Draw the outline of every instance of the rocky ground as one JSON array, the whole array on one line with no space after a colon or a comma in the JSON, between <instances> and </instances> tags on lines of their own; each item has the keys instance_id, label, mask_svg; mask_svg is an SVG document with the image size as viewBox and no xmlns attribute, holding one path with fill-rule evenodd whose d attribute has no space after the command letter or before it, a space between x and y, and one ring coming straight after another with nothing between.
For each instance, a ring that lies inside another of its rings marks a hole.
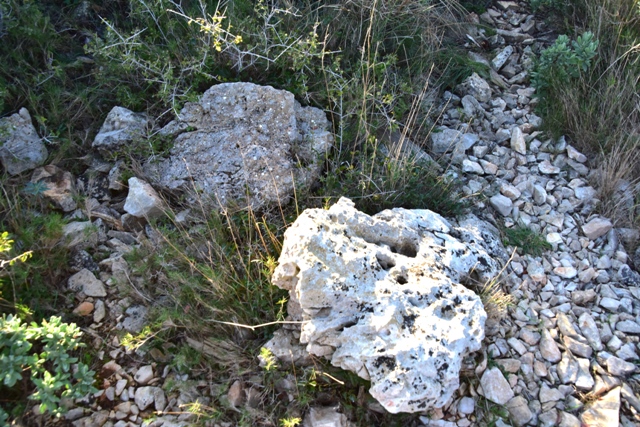
<instances>
[{"instance_id":1,"label":"rocky ground","mask_svg":"<svg viewBox=\"0 0 640 427\"><path fill-rule=\"evenodd\" d=\"M485 40L500 53L490 57L474 52L475 60L487 63L494 70L488 82L476 75L454 93L446 92L442 100L441 132L432 134L432 156L449 163L448 171L463 180L466 195L486 195L473 209L497 225L511 227L521 224L540 233L552 247L541 256L513 254L503 284L516 303L500 322L488 322L481 363L471 369L479 380L474 388L467 381L450 404L421 418L425 426L462 427L478 425L477 413L498 405L509 412L494 425L533 426L632 426L640 424L640 374L637 369L640 351L640 277L634 270L630 252L640 237L635 229L614 228L611 221L598 215L593 165L564 139L550 140L538 131L542 120L534 114L535 91L527 85L533 54L543 43L535 34L546 34L546 27L514 2L498 1L495 8L474 19L497 30L497 34L489 37L480 32L470 32L471 43L480 45ZM196 423L196 415L184 409L195 403L207 406L216 392L205 379L192 380L167 368L167 352L156 349L146 354L126 349L118 340L119 331L140 332L145 325L148 301L140 294L122 297L123 283L136 290L142 279L134 274L122 256L144 242L153 244L157 236L135 218L160 208L162 203L151 188L136 180L127 198L108 196L124 188L114 165L95 163L92 170L103 173L104 179L77 177L77 191L90 195L81 211L71 197L74 177L49 165L36 173L33 180L51 183L48 196L63 210L78 217L65 228L68 245L74 248L75 273L69 280L69 288L77 292L74 312L89 319L85 330L104 365L99 373L102 383L100 392L70 410L64 419L75 426L175 426ZM306 426L346 425L346 418L336 412L315 408L307 415ZM256 402L255 390L235 384L223 392L234 405ZM110 254L97 265L84 249L90 245ZM167 387L176 381L189 385L177 388Z\"/></svg>"}]
</instances>

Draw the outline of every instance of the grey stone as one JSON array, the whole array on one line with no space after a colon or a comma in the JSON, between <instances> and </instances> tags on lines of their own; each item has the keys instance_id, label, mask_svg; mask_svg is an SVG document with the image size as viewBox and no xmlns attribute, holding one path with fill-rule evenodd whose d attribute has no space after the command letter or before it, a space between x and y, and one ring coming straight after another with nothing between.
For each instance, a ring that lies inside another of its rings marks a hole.
<instances>
[{"instance_id":1,"label":"grey stone","mask_svg":"<svg viewBox=\"0 0 640 427\"><path fill-rule=\"evenodd\" d=\"M619 425L620 391L620 387L617 387L612 390L598 399L583 412L580 418L583 424L592 427L613 427Z\"/></svg>"},{"instance_id":2,"label":"grey stone","mask_svg":"<svg viewBox=\"0 0 640 427\"><path fill-rule=\"evenodd\" d=\"M593 351L591 347L585 343L579 341L573 338L568 336L564 336L563 341L564 345L575 355L584 357L588 358L591 357Z\"/></svg>"},{"instance_id":3,"label":"grey stone","mask_svg":"<svg viewBox=\"0 0 640 427\"><path fill-rule=\"evenodd\" d=\"M494 367L485 371L480 381L485 397L489 400L500 405L504 405L505 404L514 397L513 390L498 368Z\"/></svg>"},{"instance_id":4,"label":"grey stone","mask_svg":"<svg viewBox=\"0 0 640 427\"><path fill-rule=\"evenodd\" d=\"M155 400L155 395L159 389L162 393L162 390L157 387L145 386L136 388L134 400L139 410L143 411L153 404Z\"/></svg>"},{"instance_id":5,"label":"grey stone","mask_svg":"<svg viewBox=\"0 0 640 427\"><path fill-rule=\"evenodd\" d=\"M624 321L617 322L616 325L616 330L627 333L634 334L640 334L640 325L637 323L633 321L629 320L622 320Z\"/></svg>"},{"instance_id":6,"label":"grey stone","mask_svg":"<svg viewBox=\"0 0 640 427\"><path fill-rule=\"evenodd\" d=\"M484 173L484 169L478 163L471 161L467 159L464 159L462 163L462 168L463 172L479 174L480 175Z\"/></svg>"},{"instance_id":7,"label":"grey stone","mask_svg":"<svg viewBox=\"0 0 640 427\"><path fill-rule=\"evenodd\" d=\"M294 195L294 186L310 187L320 176L326 155L333 145L333 136L329 130L330 125L324 112L314 107L302 107L289 92L250 83L224 83L210 87L197 102L186 104L176 120L165 127L162 132L176 137L168 157L158 162L150 161L144 167L149 176L161 187L186 191L191 201L196 202L195 191L203 203L219 206L240 205L254 208L286 202Z\"/></svg>"},{"instance_id":8,"label":"grey stone","mask_svg":"<svg viewBox=\"0 0 640 427\"><path fill-rule=\"evenodd\" d=\"M561 413L560 411L560 422L557 427L581 427L581 423L580 421L576 416L566 412L562 411Z\"/></svg>"},{"instance_id":9,"label":"grey stone","mask_svg":"<svg viewBox=\"0 0 640 427\"><path fill-rule=\"evenodd\" d=\"M516 427L520 427L525 425L532 419L533 415L529 407L526 399L522 395L518 395L511 399L506 405L508 411L511 419Z\"/></svg>"},{"instance_id":10,"label":"grey stone","mask_svg":"<svg viewBox=\"0 0 640 427\"><path fill-rule=\"evenodd\" d=\"M569 384L574 383L577 379L580 368L580 366L576 359L568 352L564 352L562 356L562 360L558 363L557 368L558 377L563 384Z\"/></svg>"},{"instance_id":11,"label":"grey stone","mask_svg":"<svg viewBox=\"0 0 640 427\"><path fill-rule=\"evenodd\" d=\"M517 126L512 129L511 136L511 148L518 153L525 155L527 150L526 149L526 144L522 130Z\"/></svg>"},{"instance_id":12,"label":"grey stone","mask_svg":"<svg viewBox=\"0 0 640 427\"><path fill-rule=\"evenodd\" d=\"M430 135L432 142L432 152L436 155L441 155L447 153L445 152L454 151L458 145L462 143L462 136L463 134L459 131L447 128L443 128L436 132L432 132Z\"/></svg>"},{"instance_id":13,"label":"grey stone","mask_svg":"<svg viewBox=\"0 0 640 427\"><path fill-rule=\"evenodd\" d=\"M539 394L539 398L540 402L544 404L544 403L552 401L558 401L564 398L564 394L557 389L549 388L543 381Z\"/></svg>"},{"instance_id":14,"label":"grey stone","mask_svg":"<svg viewBox=\"0 0 640 427\"><path fill-rule=\"evenodd\" d=\"M8 117L0 119L0 162L9 175L14 176L33 169L44 164L48 156L48 152L41 138L39 138L33 125L29 113L26 108L21 108L19 112Z\"/></svg>"},{"instance_id":15,"label":"grey stone","mask_svg":"<svg viewBox=\"0 0 640 427\"><path fill-rule=\"evenodd\" d=\"M99 323L100 322L105 318L106 314L106 310L105 305L103 300L99 299L95 302L95 306L93 314L93 319L95 323Z\"/></svg>"},{"instance_id":16,"label":"grey stone","mask_svg":"<svg viewBox=\"0 0 640 427\"><path fill-rule=\"evenodd\" d=\"M633 363L627 362L615 356L610 356L606 361L607 371L613 375L623 377L631 374L635 371L636 367Z\"/></svg>"},{"instance_id":17,"label":"grey stone","mask_svg":"<svg viewBox=\"0 0 640 427\"><path fill-rule=\"evenodd\" d=\"M552 363L556 363L560 361L562 357L559 348L547 329L542 329L542 337L540 343L540 351L543 358L548 361Z\"/></svg>"},{"instance_id":18,"label":"grey stone","mask_svg":"<svg viewBox=\"0 0 640 427\"><path fill-rule=\"evenodd\" d=\"M112 154L123 146L136 140L140 140L146 136L148 128L151 126L151 122L145 114L139 113L135 113L123 107L116 106L110 111L98 133L93 141L92 148L97 149L106 154Z\"/></svg>"},{"instance_id":19,"label":"grey stone","mask_svg":"<svg viewBox=\"0 0 640 427\"><path fill-rule=\"evenodd\" d=\"M552 175L559 174L561 170L560 168L551 164L548 160L544 160L544 161L538 164L538 168L541 173L547 175Z\"/></svg>"},{"instance_id":20,"label":"grey stone","mask_svg":"<svg viewBox=\"0 0 640 427\"><path fill-rule=\"evenodd\" d=\"M509 198L504 196L500 194L497 194L490 198L490 203L501 215L506 216L510 215L513 207L513 202Z\"/></svg>"},{"instance_id":21,"label":"grey stone","mask_svg":"<svg viewBox=\"0 0 640 427\"><path fill-rule=\"evenodd\" d=\"M146 365L139 368L137 372L134 376L136 382L141 385L147 385L154 375L153 368L151 365Z\"/></svg>"},{"instance_id":22,"label":"grey stone","mask_svg":"<svg viewBox=\"0 0 640 427\"><path fill-rule=\"evenodd\" d=\"M458 90L465 95L470 95L480 102L488 102L491 98L491 89L488 83L478 75L475 71L471 76L466 79L462 84L458 86Z\"/></svg>"},{"instance_id":23,"label":"grey stone","mask_svg":"<svg viewBox=\"0 0 640 427\"><path fill-rule=\"evenodd\" d=\"M586 237L590 239L590 240L594 240L604 235L612 229L613 225L609 219L603 218L595 218L582 226L582 230Z\"/></svg>"},{"instance_id":24,"label":"grey stone","mask_svg":"<svg viewBox=\"0 0 640 427\"><path fill-rule=\"evenodd\" d=\"M583 312L585 313L581 314L578 320L578 325L583 335L594 350L599 351L603 348L599 332L596 324L594 320L588 312Z\"/></svg>"},{"instance_id":25,"label":"grey stone","mask_svg":"<svg viewBox=\"0 0 640 427\"><path fill-rule=\"evenodd\" d=\"M90 221L83 221L81 222L75 221L64 225L62 231L63 240L66 247L71 248L77 247L79 248L97 245L98 241L98 232Z\"/></svg>"},{"instance_id":26,"label":"grey stone","mask_svg":"<svg viewBox=\"0 0 640 427\"><path fill-rule=\"evenodd\" d=\"M155 219L164 215L164 203L150 184L136 177L133 177L128 180L129 189L124 208L126 212L138 218Z\"/></svg>"},{"instance_id":27,"label":"grey stone","mask_svg":"<svg viewBox=\"0 0 640 427\"><path fill-rule=\"evenodd\" d=\"M126 316L122 322L123 328L128 331L134 333L139 333L143 329L146 319L147 311L148 311L146 307L139 305L135 305L128 308L125 312Z\"/></svg>"},{"instance_id":28,"label":"grey stone","mask_svg":"<svg viewBox=\"0 0 640 427\"><path fill-rule=\"evenodd\" d=\"M86 269L84 269L69 278L68 281L69 288L74 291L82 291L86 296L95 297L105 297L107 294L103 283L98 279L95 276L92 272Z\"/></svg>"},{"instance_id":29,"label":"grey stone","mask_svg":"<svg viewBox=\"0 0 640 427\"><path fill-rule=\"evenodd\" d=\"M587 359L577 358L579 369L577 377L575 383L576 388L582 391L590 391L593 387L595 383L593 378L590 372L590 361Z\"/></svg>"},{"instance_id":30,"label":"grey stone","mask_svg":"<svg viewBox=\"0 0 640 427\"><path fill-rule=\"evenodd\" d=\"M512 45L508 45L497 53L493 59L491 63L493 67L496 71L499 71L513 53L514 49Z\"/></svg>"},{"instance_id":31,"label":"grey stone","mask_svg":"<svg viewBox=\"0 0 640 427\"><path fill-rule=\"evenodd\" d=\"M352 426L345 415L339 412L337 407L311 407L304 419L303 427L347 427Z\"/></svg>"}]
</instances>

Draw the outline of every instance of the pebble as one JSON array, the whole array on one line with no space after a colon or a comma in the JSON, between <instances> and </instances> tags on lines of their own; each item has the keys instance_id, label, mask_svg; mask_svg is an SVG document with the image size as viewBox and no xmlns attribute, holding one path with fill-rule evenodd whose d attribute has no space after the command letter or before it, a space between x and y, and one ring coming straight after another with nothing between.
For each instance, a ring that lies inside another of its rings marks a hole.
<instances>
[{"instance_id":1,"label":"pebble","mask_svg":"<svg viewBox=\"0 0 640 427\"><path fill-rule=\"evenodd\" d=\"M543 329L540 344L540 352L543 358L548 361L552 363L556 363L560 361L562 357L559 348L547 329Z\"/></svg>"}]
</instances>

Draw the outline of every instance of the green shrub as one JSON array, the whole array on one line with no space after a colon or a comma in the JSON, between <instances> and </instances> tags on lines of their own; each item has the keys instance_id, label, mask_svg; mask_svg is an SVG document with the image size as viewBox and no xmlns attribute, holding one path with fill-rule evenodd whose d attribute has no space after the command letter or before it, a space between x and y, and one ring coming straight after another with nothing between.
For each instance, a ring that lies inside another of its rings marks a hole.
<instances>
[{"instance_id":1,"label":"green shrub","mask_svg":"<svg viewBox=\"0 0 640 427\"><path fill-rule=\"evenodd\" d=\"M502 229L503 237L503 243L508 246L518 247L525 254L530 254L536 256L540 256L544 251L553 249L552 247L541 234L534 231L527 227L522 225L519 225L512 228L506 228Z\"/></svg>"},{"instance_id":2,"label":"green shrub","mask_svg":"<svg viewBox=\"0 0 640 427\"><path fill-rule=\"evenodd\" d=\"M532 72L532 84L536 88L538 95L543 98L550 92L569 83L573 79L577 79L589 71L593 64L593 60L597 53L598 43L592 32L585 32L570 43L569 37L561 34L556 40L554 44L543 51L538 59Z\"/></svg>"},{"instance_id":3,"label":"green shrub","mask_svg":"<svg viewBox=\"0 0 640 427\"><path fill-rule=\"evenodd\" d=\"M48 412L58 416L67 410L61 403L62 398L76 399L97 391L93 386L93 377L95 373L69 353L85 345L79 341L81 334L79 328L74 324L63 323L60 317L51 317L49 321L43 320L40 326L36 323L26 324L17 317L4 315L0 320L0 371L2 375L3 386L15 392L14 388L24 387L23 379L27 376L31 379L30 389L36 388L29 398L40 402L39 408L41 413ZM25 393L30 390L20 390ZM0 407L0 414L4 411ZM5 389L4 396L8 394Z\"/></svg>"}]
</instances>

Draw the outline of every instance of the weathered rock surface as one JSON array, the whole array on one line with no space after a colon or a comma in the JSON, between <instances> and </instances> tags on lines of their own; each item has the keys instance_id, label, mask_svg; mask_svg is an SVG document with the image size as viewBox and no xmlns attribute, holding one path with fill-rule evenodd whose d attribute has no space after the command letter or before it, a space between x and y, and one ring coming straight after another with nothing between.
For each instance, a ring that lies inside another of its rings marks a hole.
<instances>
[{"instance_id":1,"label":"weathered rock surface","mask_svg":"<svg viewBox=\"0 0 640 427\"><path fill-rule=\"evenodd\" d=\"M333 365L352 371L372 382L370 393L390 412L414 412L445 405L459 385L459 372L463 356L480 348L486 315L479 297L461 284L472 273L480 282L496 275L498 271L499 240L491 237L475 217L468 217L457 227L432 211L396 209L384 211L372 217L358 211L350 200L343 198L328 210L314 209L305 211L286 233L279 265L273 276L273 284L290 291L289 312L293 319L303 321L300 340L311 354L330 358Z\"/></svg>"},{"instance_id":2,"label":"weathered rock surface","mask_svg":"<svg viewBox=\"0 0 640 427\"><path fill-rule=\"evenodd\" d=\"M41 194L50 200L57 207L65 212L71 212L77 208L77 204L73 197L75 188L73 175L69 172L63 170L54 165L48 165L44 167L36 169L32 175L31 182L36 184L40 183L46 188Z\"/></svg>"},{"instance_id":3,"label":"weathered rock surface","mask_svg":"<svg viewBox=\"0 0 640 427\"><path fill-rule=\"evenodd\" d=\"M177 135L170 157L158 163L151 162L145 166L147 171L164 187L189 191L200 191L209 196L215 204L226 205L234 201L255 207L286 200L293 194L294 185L309 185L318 178L322 159L333 142L327 118L321 110L311 107L301 107L291 93L249 83L225 83L210 87L197 103L187 103L176 121L170 123L161 132L170 135Z\"/></svg>"},{"instance_id":4,"label":"weathered rock surface","mask_svg":"<svg viewBox=\"0 0 640 427\"><path fill-rule=\"evenodd\" d=\"M135 140L145 137L150 126L151 122L145 114L139 113L135 113L123 107L115 106L109 113L93 142L92 147L106 153L110 153Z\"/></svg>"},{"instance_id":5,"label":"weathered rock surface","mask_svg":"<svg viewBox=\"0 0 640 427\"><path fill-rule=\"evenodd\" d=\"M23 107L19 112L8 117L0 119L0 162L9 175L13 176L40 166L45 162L48 156L48 152L42 140L37 134L36 130L32 123L29 112Z\"/></svg>"}]
</instances>

